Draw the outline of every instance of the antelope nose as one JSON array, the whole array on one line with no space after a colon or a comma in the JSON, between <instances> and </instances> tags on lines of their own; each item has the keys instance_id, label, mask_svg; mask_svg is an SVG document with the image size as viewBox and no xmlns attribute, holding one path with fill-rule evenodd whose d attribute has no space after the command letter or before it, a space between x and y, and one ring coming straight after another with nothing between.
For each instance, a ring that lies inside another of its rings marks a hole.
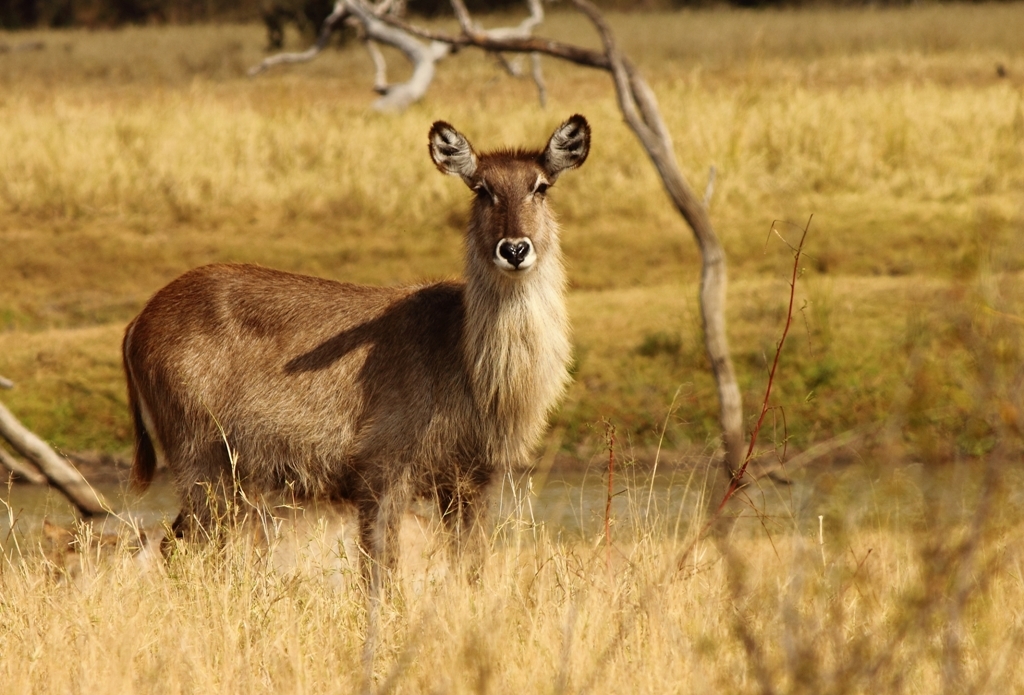
<instances>
[{"instance_id":1,"label":"antelope nose","mask_svg":"<svg viewBox=\"0 0 1024 695\"><path fill-rule=\"evenodd\" d=\"M515 268L518 268L530 252L530 245L529 241L523 240L514 243L510 241L505 241L500 244L498 250L499 255Z\"/></svg>"}]
</instances>

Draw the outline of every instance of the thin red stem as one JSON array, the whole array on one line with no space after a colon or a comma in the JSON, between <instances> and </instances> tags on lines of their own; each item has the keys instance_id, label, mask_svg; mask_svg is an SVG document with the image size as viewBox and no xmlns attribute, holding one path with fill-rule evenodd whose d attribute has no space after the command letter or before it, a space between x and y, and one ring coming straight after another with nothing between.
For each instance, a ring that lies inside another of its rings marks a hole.
<instances>
[{"instance_id":1,"label":"thin red stem","mask_svg":"<svg viewBox=\"0 0 1024 695\"><path fill-rule=\"evenodd\" d=\"M728 488L716 511L716 516L721 512L728 501L739 488L748 466L752 459L758 436L769 408L769 401L781 355L783 346L792 323L797 279L799 274L799 263L804 242L809 229L810 223L809 219L794 253L794 260L790 284L790 291L786 319L781 337L778 343L770 370L759 417L751 433L748 449L741 467L733 475Z\"/></svg>"},{"instance_id":2,"label":"thin red stem","mask_svg":"<svg viewBox=\"0 0 1024 695\"><path fill-rule=\"evenodd\" d=\"M606 565L610 571L611 555L611 534L610 527L611 507L613 495L613 483L615 460L615 427L608 422L607 427L609 455L608 470L608 479L606 505L604 519L604 523L606 550Z\"/></svg>"}]
</instances>

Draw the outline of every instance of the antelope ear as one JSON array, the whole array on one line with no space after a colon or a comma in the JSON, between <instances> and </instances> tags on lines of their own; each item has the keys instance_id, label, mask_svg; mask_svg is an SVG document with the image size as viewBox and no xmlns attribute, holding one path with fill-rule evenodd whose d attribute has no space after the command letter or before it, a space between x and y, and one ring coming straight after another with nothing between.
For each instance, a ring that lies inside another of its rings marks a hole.
<instances>
[{"instance_id":1,"label":"antelope ear","mask_svg":"<svg viewBox=\"0 0 1024 695\"><path fill-rule=\"evenodd\" d=\"M472 181L477 169L477 158L472 147L466 138L449 124L443 121L437 121L432 126L429 133L429 147L432 160L440 171L446 174L460 176L468 185L472 185Z\"/></svg>"},{"instance_id":2,"label":"antelope ear","mask_svg":"<svg viewBox=\"0 0 1024 695\"><path fill-rule=\"evenodd\" d=\"M542 164L552 181L564 171L576 168L583 164L589 153L591 128L583 116L577 114L572 116L556 129L550 138L542 157Z\"/></svg>"}]
</instances>

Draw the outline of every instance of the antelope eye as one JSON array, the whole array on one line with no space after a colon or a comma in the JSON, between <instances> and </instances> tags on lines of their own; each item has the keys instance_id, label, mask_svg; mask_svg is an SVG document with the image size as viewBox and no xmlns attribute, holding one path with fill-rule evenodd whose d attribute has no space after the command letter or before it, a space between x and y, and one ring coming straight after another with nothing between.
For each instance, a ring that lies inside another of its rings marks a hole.
<instances>
[{"instance_id":1,"label":"antelope eye","mask_svg":"<svg viewBox=\"0 0 1024 695\"><path fill-rule=\"evenodd\" d=\"M494 202L494 196L486 185L485 183L480 183L472 188L478 198Z\"/></svg>"},{"instance_id":2,"label":"antelope eye","mask_svg":"<svg viewBox=\"0 0 1024 695\"><path fill-rule=\"evenodd\" d=\"M544 198L544 194L548 192L548 188L550 188L551 184L538 178L537 183L534 184L534 196L540 198Z\"/></svg>"}]
</instances>

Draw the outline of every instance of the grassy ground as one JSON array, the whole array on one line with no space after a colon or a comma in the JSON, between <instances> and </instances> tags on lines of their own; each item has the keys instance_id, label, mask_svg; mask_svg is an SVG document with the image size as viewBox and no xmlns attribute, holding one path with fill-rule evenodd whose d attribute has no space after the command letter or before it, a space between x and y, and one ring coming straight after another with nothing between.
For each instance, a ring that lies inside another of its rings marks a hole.
<instances>
[{"instance_id":1,"label":"grassy ground","mask_svg":"<svg viewBox=\"0 0 1024 695\"><path fill-rule=\"evenodd\" d=\"M939 475L919 468L879 477L873 491L840 476L817 484L814 496L794 500L786 490L762 490L787 501L761 506L758 493L726 539L693 542L701 528L700 506L651 506L643 480L631 481L626 508L612 517L612 543L531 524L526 507L505 509L480 584L468 585L448 566L437 540L414 519L403 524L403 559L398 586L381 612L373 666L374 692L815 693L1016 692L1024 683L1021 661L1022 553L1018 475L984 478L968 466ZM320 516L312 525L284 528L269 546L234 537L221 551L186 549L167 565L129 553L127 547L83 533L70 548L65 535L51 530L44 544L9 548L0 565L0 672L6 692L117 693L349 693L363 687L367 603L357 581L344 526ZM676 496L690 497L702 487L700 477L680 480Z\"/></svg>"},{"instance_id":2,"label":"grassy ground","mask_svg":"<svg viewBox=\"0 0 1024 695\"><path fill-rule=\"evenodd\" d=\"M126 452L129 434L116 353L120 330L154 290L187 268L214 260L252 261L296 271L374 283L408 282L458 275L467 194L457 182L437 176L422 146L430 121L445 117L482 146L541 142L553 124L572 111L585 112L595 128L594 151L585 169L559 183L554 200L565 230L577 353L577 380L556 419L565 452L586 458L604 417L618 425L640 453L665 436L669 449L701 452L715 438L715 396L702 352L695 301L699 259L686 227L666 202L652 168L618 114L606 75L546 61L551 105L539 108L529 82L510 79L469 50L443 63L427 99L399 117L370 112L370 60L356 44L313 63L248 80L243 71L261 57L262 35L257 26L212 26L7 35L5 43L42 39L45 51L0 54L0 371L20 384L4 400L59 448ZM880 10L831 10L612 15L624 48L649 74L690 182L701 189L711 164L719 171L711 214L728 252L731 273L730 336L749 412L763 390L765 370L780 329L790 254L781 241L764 242L775 218L802 224L814 213L800 289L800 310L777 393L796 449L853 428L889 423L889 446L911 445L909 456L948 458L990 450L1002 420L981 394L980 380L998 386L995 399L1019 410L1024 206L1024 9L1012 4ZM595 40L576 16L553 14L546 33L585 42ZM940 441L922 454L915 440ZM401 77L403 62L391 55L392 72ZM988 360L994 373L970 371Z\"/></svg>"},{"instance_id":3,"label":"grassy ground","mask_svg":"<svg viewBox=\"0 0 1024 695\"><path fill-rule=\"evenodd\" d=\"M2 35L0 42L45 41L45 51L0 53L0 373L19 383L2 400L59 448L126 454L130 436L118 356L122 328L153 291L186 268L214 260L245 260L329 277L379 283L457 276L468 193L433 170L423 145L431 121L449 119L481 146L539 143L562 117L582 111L595 126L592 159L551 193L564 227L576 350L575 380L550 435L567 460L604 461L602 419L617 426L622 470L612 507L610 553L601 536L532 523L524 506L503 513L480 585L468 586L447 569L436 539L405 524L402 588L383 612L373 677L381 692L1004 693L1023 688L1019 651L1024 640L1020 461L1024 381L1024 5L1000 4L879 9L612 15L624 48L650 77L690 182L701 190L711 164L719 173L710 211L730 262L730 338L749 414L759 401L784 316L791 251L768 233L775 218L811 224L794 319L763 443L797 450L850 431L861 435L835 462L794 472L795 485L750 487L729 511L743 516L721 540L700 539L703 479L714 446L716 405L699 332L697 250L617 111L606 75L546 61L550 107L537 106L529 83L509 79L467 50L444 63L426 100L399 117L373 114L369 60L358 46L328 53L315 63L247 79L265 38L255 25ZM103 539L12 535L0 560L0 679L4 692L354 692L362 683L366 604L333 526L313 523L310 557L288 541L185 552L165 569ZM649 485L631 460L648 461L664 433L665 463L700 462L674 471L681 490L670 504L648 502ZM577 18L555 13L544 33L593 42Z\"/></svg>"}]
</instances>

